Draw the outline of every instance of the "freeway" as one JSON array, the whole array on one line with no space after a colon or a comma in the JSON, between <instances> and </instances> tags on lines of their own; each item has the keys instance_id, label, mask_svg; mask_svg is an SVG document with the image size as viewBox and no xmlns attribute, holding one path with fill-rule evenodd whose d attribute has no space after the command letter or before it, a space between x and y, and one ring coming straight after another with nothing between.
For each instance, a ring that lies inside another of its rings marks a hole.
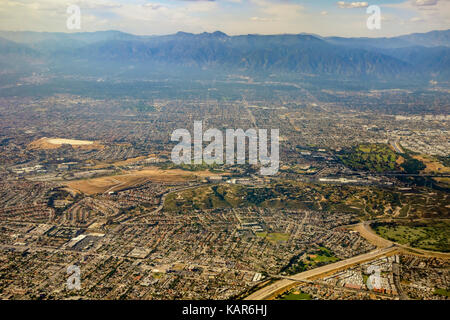
<instances>
[{"instance_id":1,"label":"freeway","mask_svg":"<svg viewBox=\"0 0 450 320\"><path fill-rule=\"evenodd\" d=\"M396 245L392 245L385 248L379 249L347 259L310 270L299 273L288 278L290 279L285 279L279 280L274 283L255 292L248 296L243 300L262 300L271 298L293 285L297 282L301 282L318 277L319 276L355 265L366 261L371 260L384 256L391 255L398 251L399 249Z\"/></svg>"},{"instance_id":2,"label":"freeway","mask_svg":"<svg viewBox=\"0 0 450 320\"><path fill-rule=\"evenodd\" d=\"M313 279L326 274L350 267L350 266L381 257L391 255L397 252L406 252L423 256L450 259L450 253L437 252L414 248L387 240L379 236L371 229L370 224L375 221L365 221L352 226L351 227L367 240L377 246L376 250L334 263L299 273L295 275L287 277L283 276L279 276L281 279L266 287L264 287L245 298L245 300L260 300L269 299L286 290L297 282L308 282Z\"/></svg>"},{"instance_id":3,"label":"freeway","mask_svg":"<svg viewBox=\"0 0 450 320\"><path fill-rule=\"evenodd\" d=\"M391 141L389 142L390 144L394 149L397 153L404 153L404 152L399 142L397 141Z\"/></svg>"},{"instance_id":4,"label":"freeway","mask_svg":"<svg viewBox=\"0 0 450 320\"><path fill-rule=\"evenodd\" d=\"M405 244L390 241L383 238L377 234L375 232L371 227L371 223L375 222L377 220L370 220L372 221L367 221L357 224L352 228L357 231L358 231L360 235L370 242L380 247L385 247L393 244L399 248L403 249L408 252L421 255L427 257L431 257L449 259L450 257L450 253L446 252L431 251L419 248L412 247ZM447 219L432 219L435 220L449 220ZM377 221L382 221L381 219Z\"/></svg>"}]
</instances>

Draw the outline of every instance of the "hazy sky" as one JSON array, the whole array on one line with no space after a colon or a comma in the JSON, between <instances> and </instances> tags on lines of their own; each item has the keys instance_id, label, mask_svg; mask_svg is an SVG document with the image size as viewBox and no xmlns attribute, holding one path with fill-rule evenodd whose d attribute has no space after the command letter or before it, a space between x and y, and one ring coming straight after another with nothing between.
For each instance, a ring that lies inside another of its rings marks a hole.
<instances>
[{"instance_id":1,"label":"hazy sky","mask_svg":"<svg viewBox=\"0 0 450 320\"><path fill-rule=\"evenodd\" d=\"M180 31L199 33L219 30L231 35L254 33L267 34L290 33L315 33L320 35L361 36L390 36L408 33L450 28L450 0L380 0L366 1L300 0L164 0L155 1L133 0L7 0L0 0L0 30L58 31L71 32L66 27L67 9L70 4L78 5L81 10L81 29L75 31L119 30L136 34L168 34ZM369 30L366 26L366 21L369 16L366 11L368 5L379 5L381 9L381 30Z\"/></svg>"}]
</instances>

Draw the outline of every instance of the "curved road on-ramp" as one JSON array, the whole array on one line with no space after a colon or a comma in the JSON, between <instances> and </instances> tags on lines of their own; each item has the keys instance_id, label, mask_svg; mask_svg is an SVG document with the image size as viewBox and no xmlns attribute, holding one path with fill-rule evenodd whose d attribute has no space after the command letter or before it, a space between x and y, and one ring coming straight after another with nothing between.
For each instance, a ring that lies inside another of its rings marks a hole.
<instances>
[{"instance_id":1,"label":"curved road on-ramp","mask_svg":"<svg viewBox=\"0 0 450 320\"><path fill-rule=\"evenodd\" d=\"M351 227L367 240L377 246L376 250L334 263L299 273L288 278L290 279L282 279L262 288L246 297L244 300L261 300L273 298L277 295L285 291L298 282L310 280L326 274L335 272L349 267L353 265L358 264L384 256L391 255L403 251L414 254L418 254L424 256L450 259L450 254L425 250L416 248L412 248L406 245L398 244L383 238L378 235L371 229L370 225L372 221L365 221Z\"/></svg>"},{"instance_id":2,"label":"curved road on-ramp","mask_svg":"<svg viewBox=\"0 0 450 320\"><path fill-rule=\"evenodd\" d=\"M379 249L347 259L323 266L311 270L305 271L289 277L291 280L285 279L279 280L270 285L259 290L246 297L245 300L262 300L271 298L285 290L296 283L296 281L302 281L312 279L319 276L342 269L344 269L350 266L361 263L366 261L375 259L379 257L393 254L398 251L398 247L394 245L385 248Z\"/></svg>"}]
</instances>

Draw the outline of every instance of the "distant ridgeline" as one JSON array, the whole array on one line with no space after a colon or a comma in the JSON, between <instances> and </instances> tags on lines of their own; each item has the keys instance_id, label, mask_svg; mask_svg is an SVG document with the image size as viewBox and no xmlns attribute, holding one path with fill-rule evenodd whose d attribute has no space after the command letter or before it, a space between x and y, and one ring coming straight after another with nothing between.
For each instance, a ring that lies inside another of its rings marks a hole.
<instances>
[{"instance_id":1,"label":"distant ridgeline","mask_svg":"<svg viewBox=\"0 0 450 320\"><path fill-rule=\"evenodd\" d=\"M410 83L447 82L450 76L450 30L446 30L388 38L357 38L323 37L305 34L285 35L253 35L229 36L221 32L194 34L180 32L172 35L160 36L138 36L115 31L110 31L87 33L69 33L0 32L0 64L10 80L14 79L14 74L31 74L35 72L48 72L49 68L54 74L69 74L78 76L101 77L103 82L112 79L191 79L222 79L234 74L266 77L270 75L272 79L305 77L314 80L317 76L333 79L364 79L368 81L377 80L387 82L396 80Z\"/></svg>"}]
</instances>

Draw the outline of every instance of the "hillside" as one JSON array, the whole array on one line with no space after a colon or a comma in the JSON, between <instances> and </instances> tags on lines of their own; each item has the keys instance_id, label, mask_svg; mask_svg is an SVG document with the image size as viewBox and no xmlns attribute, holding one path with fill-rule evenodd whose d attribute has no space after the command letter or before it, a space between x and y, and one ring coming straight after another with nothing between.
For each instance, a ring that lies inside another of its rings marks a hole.
<instances>
[{"instance_id":1,"label":"hillside","mask_svg":"<svg viewBox=\"0 0 450 320\"><path fill-rule=\"evenodd\" d=\"M92 71L90 66L95 66L99 76L106 75L113 69L159 70L162 74L168 68L176 74L180 67L193 69L203 73L226 74L234 73L261 74L269 75L274 73L295 75L324 76L338 79L377 79L381 81L420 79L425 82L434 79L448 81L450 67L449 30L421 34L407 35L395 38L355 38L323 37L305 34L289 35L251 35L229 36L221 32L194 34L182 32L165 36L137 36L116 31L65 34L61 33L0 32L4 40L0 41L0 57L3 62L11 59L11 52L20 52L15 58L16 65L19 60L29 63L30 58L39 58L48 67L59 72L86 75Z\"/></svg>"}]
</instances>

